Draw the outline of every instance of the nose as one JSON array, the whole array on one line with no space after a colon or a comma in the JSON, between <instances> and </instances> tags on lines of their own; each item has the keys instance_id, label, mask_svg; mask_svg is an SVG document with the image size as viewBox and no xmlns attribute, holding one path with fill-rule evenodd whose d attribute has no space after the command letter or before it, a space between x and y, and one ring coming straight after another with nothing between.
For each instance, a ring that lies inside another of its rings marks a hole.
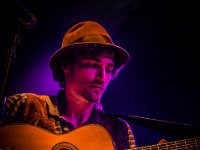
<instances>
[{"instance_id":1,"label":"nose","mask_svg":"<svg viewBox=\"0 0 200 150\"><path fill-rule=\"evenodd\" d=\"M105 66L104 68L103 66L99 68L97 74L96 79L98 79L100 81L104 81L106 77L106 71Z\"/></svg>"}]
</instances>

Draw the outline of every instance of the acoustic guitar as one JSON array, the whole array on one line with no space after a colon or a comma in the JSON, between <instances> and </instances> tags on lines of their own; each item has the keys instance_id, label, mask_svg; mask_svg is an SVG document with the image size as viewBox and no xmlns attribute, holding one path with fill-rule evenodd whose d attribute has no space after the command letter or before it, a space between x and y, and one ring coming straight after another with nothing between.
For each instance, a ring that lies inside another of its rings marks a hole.
<instances>
[{"instance_id":1,"label":"acoustic guitar","mask_svg":"<svg viewBox=\"0 0 200 150\"><path fill-rule=\"evenodd\" d=\"M0 150L115 150L114 143L112 138L105 128L99 125L93 124L83 126L69 132L70 133L56 135L44 129L29 125L25 124L10 124L12 125L7 125L0 128ZM193 138L169 142L162 144L157 144L149 146L138 147L133 150L200 150L200 137L196 137L198 138Z\"/></svg>"},{"instance_id":2,"label":"acoustic guitar","mask_svg":"<svg viewBox=\"0 0 200 150\"><path fill-rule=\"evenodd\" d=\"M54 134L44 129L30 125L24 124L10 124L12 125L7 125L0 128L0 149L7 150L114 150L114 144L110 135L107 131L106 129L99 125L93 124L83 126L75 129L68 133L64 134Z\"/></svg>"}]
</instances>

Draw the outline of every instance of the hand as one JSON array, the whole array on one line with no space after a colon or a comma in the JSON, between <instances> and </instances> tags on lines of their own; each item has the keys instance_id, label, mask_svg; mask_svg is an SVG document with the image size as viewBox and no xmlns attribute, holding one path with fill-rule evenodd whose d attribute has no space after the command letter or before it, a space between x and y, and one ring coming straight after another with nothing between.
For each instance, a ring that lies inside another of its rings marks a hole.
<instances>
[{"instance_id":1,"label":"hand","mask_svg":"<svg viewBox=\"0 0 200 150\"><path fill-rule=\"evenodd\" d=\"M158 144L164 144L168 142L164 139L160 139L162 140L159 140Z\"/></svg>"}]
</instances>

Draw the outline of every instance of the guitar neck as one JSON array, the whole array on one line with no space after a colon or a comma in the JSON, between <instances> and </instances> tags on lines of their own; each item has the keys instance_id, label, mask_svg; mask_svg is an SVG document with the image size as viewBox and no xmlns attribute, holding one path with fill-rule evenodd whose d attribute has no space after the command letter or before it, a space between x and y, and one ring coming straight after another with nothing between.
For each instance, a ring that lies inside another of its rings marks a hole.
<instances>
[{"instance_id":1,"label":"guitar neck","mask_svg":"<svg viewBox=\"0 0 200 150\"><path fill-rule=\"evenodd\" d=\"M181 140L169 142L162 144L157 144L148 146L138 147L137 146L136 150L166 150L168 149L177 150L181 149L180 150L186 149L191 150L196 150L200 149L200 137L196 137L198 138L194 138Z\"/></svg>"}]
</instances>

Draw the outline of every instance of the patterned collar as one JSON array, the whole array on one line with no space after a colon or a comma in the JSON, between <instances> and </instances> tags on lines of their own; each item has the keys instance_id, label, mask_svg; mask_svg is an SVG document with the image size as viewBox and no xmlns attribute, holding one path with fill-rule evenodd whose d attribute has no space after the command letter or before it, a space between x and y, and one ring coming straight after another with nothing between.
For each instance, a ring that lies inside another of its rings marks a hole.
<instances>
[{"instance_id":1,"label":"patterned collar","mask_svg":"<svg viewBox=\"0 0 200 150\"><path fill-rule=\"evenodd\" d=\"M62 99L64 99L64 94L63 90L60 90L56 96L49 96L47 99L47 108L50 115L57 118L58 117L59 119L64 118L61 115L62 107L64 104L62 103L66 102ZM104 113L103 111L99 109L95 106L93 109L93 110L89 118L85 123L86 124L90 124L92 123L97 124L95 123L99 124L102 124L102 121L104 117Z\"/></svg>"}]
</instances>

